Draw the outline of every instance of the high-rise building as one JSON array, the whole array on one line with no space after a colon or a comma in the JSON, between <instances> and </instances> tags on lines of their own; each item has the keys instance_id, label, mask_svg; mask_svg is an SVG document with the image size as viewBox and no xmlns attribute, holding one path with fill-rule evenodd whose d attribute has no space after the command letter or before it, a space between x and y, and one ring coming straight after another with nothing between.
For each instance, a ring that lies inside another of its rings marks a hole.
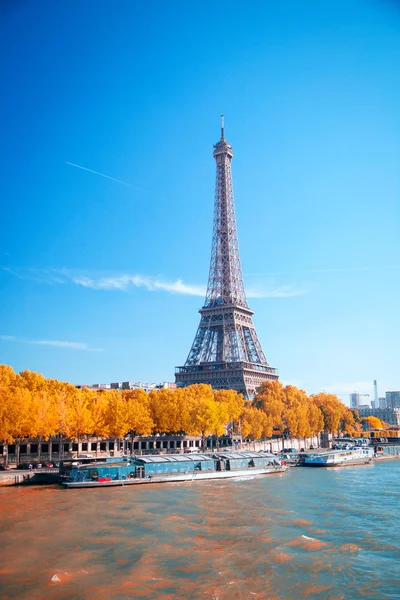
<instances>
[{"instance_id":1,"label":"high-rise building","mask_svg":"<svg viewBox=\"0 0 400 600\"><path fill-rule=\"evenodd\" d=\"M231 171L231 163L233 156L232 147L225 141L223 116L222 119L221 138L215 146L213 155L216 162L216 177L212 247L208 285L204 305L200 310L201 318L195 338L184 366L177 367L175 377L178 388L197 383L206 383L217 389L235 389L247 398L252 398L261 384L265 381L278 379L277 369L270 366L264 354L252 321L253 312L248 306L244 286L240 261Z\"/></svg>"},{"instance_id":2,"label":"high-rise building","mask_svg":"<svg viewBox=\"0 0 400 600\"><path fill-rule=\"evenodd\" d=\"M374 380L374 404L376 408L378 404L378 389L377 380Z\"/></svg>"},{"instance_id":3,"label":"high-rise building","mask_svg":"<svg viewBox=\"0 0 400 600\"><path fill-rule=\"evenodd\" d=\"M386 400L386 407L389 408L400 408L400 391L387 391L389 392L385 392Z\"/></svg>"},{"instance_id":4,"label":"high-rise building","mask_svg":"<svg viewBox=\"0 0 400 600\"><path fill-rule=\"evenodd\" d=\"M384 397L379 397L378 401L379 407L383 409L386 408L386 398Z\"/></svg>"},{"instance_id":5,"label":"high-rise building","mask_svg":"<svg viewBox=\"0 0 400 600\"><path fill-rule=\"evenodd\" d=\"M361 417L374 416L380 419L384 423L397 426L400 425L400 408L379 408L374 410L369 407L359 407L359 416Z\"/></svg>"},{"instance_id":6,"label":"high-rise building","mask_svg":"<svg viewBox=\"0 0 400 600\"><path fill-rule=\"evenodd\" d=\"M358 409L358 408L360 404L360 394L356 393L352 393L351 395L350 393L350 408L354 409Z\"/></svg>"}]
</instances>

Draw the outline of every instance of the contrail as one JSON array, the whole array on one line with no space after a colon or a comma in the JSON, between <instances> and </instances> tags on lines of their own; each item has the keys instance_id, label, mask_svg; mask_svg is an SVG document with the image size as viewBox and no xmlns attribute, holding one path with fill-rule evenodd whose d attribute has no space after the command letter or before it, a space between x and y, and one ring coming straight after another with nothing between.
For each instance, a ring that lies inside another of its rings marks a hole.
<instances>
[{"instance_id":1,"label":"contrail","mask_svg":"<svg viewBox=\"0 0 400 600\"><path fill-rule=\"evenodd\" d=\"M69 165L87 171L91 173L96 174L105 178L107 178L113 181L133 188L136 187L131 184L117 179L107 175L101 173L82 166L66 161L64 162ZM135 188L141 191L145 192L147 191L140 188Z\"/></svg>"}]
</instances>

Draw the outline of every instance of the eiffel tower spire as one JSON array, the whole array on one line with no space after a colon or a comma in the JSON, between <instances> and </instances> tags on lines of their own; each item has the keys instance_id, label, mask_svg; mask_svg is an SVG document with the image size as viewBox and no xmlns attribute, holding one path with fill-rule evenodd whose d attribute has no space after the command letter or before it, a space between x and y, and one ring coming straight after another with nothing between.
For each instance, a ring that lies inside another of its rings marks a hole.
<instances>
[{"instance_id":1,"label":"eiffel tower spire","mask_svg":"<svg viewBox=\"0 0 400 600\"><path fill-rule=\"evenodd\" d=\"M184 367L177 367L176 382L180 388L196 383L207 383L216 389L235 389L248 398L252 398L263 381L278 379L277 370L269 365L264 354L252 321L253 312L248 307L244 286L240 260L231 171L232 149L225 139L224 118L221 114L221 138L214 147L213 155L216 161L216 177L213 226L212 248L208 283L204 307L200 309L201 321Z\"/></svg>"}]
</instances>

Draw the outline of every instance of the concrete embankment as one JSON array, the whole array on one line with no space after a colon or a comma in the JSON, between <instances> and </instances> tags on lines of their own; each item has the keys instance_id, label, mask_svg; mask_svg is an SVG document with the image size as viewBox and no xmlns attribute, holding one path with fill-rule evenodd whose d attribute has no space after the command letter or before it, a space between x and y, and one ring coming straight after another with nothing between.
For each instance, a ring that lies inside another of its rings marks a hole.
<instances>
[{"instance_id":1,"label":"concrete embankment","mask_svg":"<svg viewBox=\"0 0 400 600\"><path fill-rule=\"evenodd\" d=\"M6 486L27 485L53 484L60 482L60 477L57 469L49 469L45 471L33 471L25 470L19 471L15 469L11 469L10 471L0 473L0 487Z\"/></svg>"}]
</instances>

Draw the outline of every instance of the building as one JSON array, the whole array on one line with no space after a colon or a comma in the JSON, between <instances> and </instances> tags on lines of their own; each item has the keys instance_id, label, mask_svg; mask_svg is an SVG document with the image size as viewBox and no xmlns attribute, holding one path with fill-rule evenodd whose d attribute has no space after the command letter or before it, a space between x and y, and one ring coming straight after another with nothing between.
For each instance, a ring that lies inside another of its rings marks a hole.
<instances>
[{"instance_id":1,"label":"building","mask_svg":"<svg viewBox=\"0 0 400 600\"><path fill-rule=\"evenodd\" d=\"M379 397L378 402L379 408L386 408L386 398L384 397Z\"/></svg>"},{"instance_id":2,"label":"building","mask_svg":"<svg viewBox=\"0 0 400 600\"><path fill-rule=\"evenodd\" d=\"M85 388L96 391L97 390L125 390L142 389L148 393L153 390L168 389L176 389L176 384L173 382L153 383L133 382L128 381L124 382L115 382L108 384L100 384L96 383L91 385L77 385L76 387L79 389Z\"/></svg>"},{"instance_id":3,"label":"building","mask_svg":"<svg viewBox=\"0 0 400 600\"><path fill-rule=\"evenodd\" d=\"M177 367L175 377L178 388L198 383L210 384L214 389L234 389L251 399L264 381L279 379L277 369L270 366L264 354L252 320L253 312L248 306L244 286L240 261L231 171L232 148L224 138L224 122L222 117L221 138L214 147L213 156L216 162L216 179L212 246L208 285L204 305L200 310L201 317L199 326L184 366Z\"/></svg>"},{"instance_id":4,"label":"building","mask_svg":"<svg viewBox=\"0 0 400 600\"><path fill-rule=\"evenodd\" d=\"M400 425L400 408L382 408L372 409L368 406L367 408L359 409L359 414L362 419L362 417L373 416L378 418L382 421L390 425Z\"/></svg>"},{"instance_id":5,"label":"building","mask_svg":"<svg viewBox=\"0 0 400 600\"><path fill-rule=\"evenodd\" d=\"M358 393L354 393L350 394L350 408L354 409L358 409L361 403L360 398L361 400L361 395Z\"/></svg>"},{"instance_id":6,"label":"building","mask_svg":"<svg viewBox=\"0 0 400 600\"><path fill-rule=\"evenodd\" d=\"M389 408L400 408L400 391L387 391L389 392L385 392L386 400L386 407Z\"/></svg>"}]
</instances>

